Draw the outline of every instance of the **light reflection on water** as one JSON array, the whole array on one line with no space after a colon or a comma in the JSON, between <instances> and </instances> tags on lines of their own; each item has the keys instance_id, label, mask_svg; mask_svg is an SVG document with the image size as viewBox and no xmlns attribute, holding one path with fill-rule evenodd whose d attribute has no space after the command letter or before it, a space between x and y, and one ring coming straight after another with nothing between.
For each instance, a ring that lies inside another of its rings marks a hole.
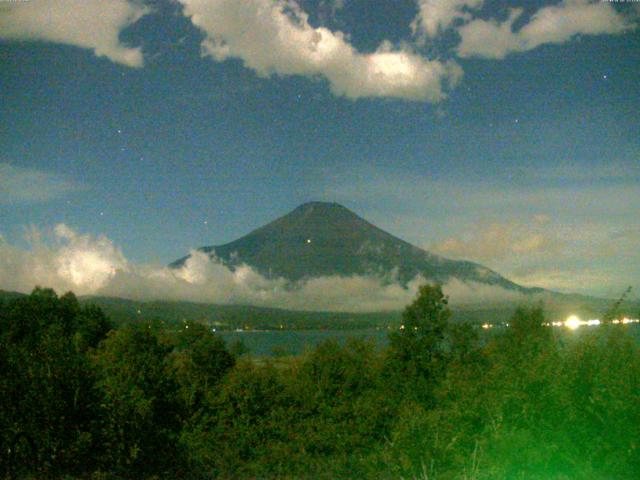
<instances>
[{"instance_id":1,"label":"light reflection on water","mask_svg":"<svg viewBox=\"0 0 640 480\"><path fill-rule=\"evenodd\" d=\"M368 328L370 329L347 330L302 330L298 331L286 330L258 331L226 331L217 333L229 344L241 340L248 349L249 353L253 355L272 355L276 354L295 355L300 354L325 340L333 339L342 344L349 338L364 338L372 340L381 348L388 343L388 336L389 330L382 328ZM629 319L626 323L624 319L611 322L620 325L626 325L633 328L633 334L640 340L640 325L637 319ZM548 323L549 327L564 327L560 330L570 334L579 327L572 328L573 321L567 326L565 322ZM487 332L499 331L507 328L508 324L483 324L482 329ZM589 326L593 327L603 324L592 322L586 321L579 326Z\"/></svg>"}]
</instances>

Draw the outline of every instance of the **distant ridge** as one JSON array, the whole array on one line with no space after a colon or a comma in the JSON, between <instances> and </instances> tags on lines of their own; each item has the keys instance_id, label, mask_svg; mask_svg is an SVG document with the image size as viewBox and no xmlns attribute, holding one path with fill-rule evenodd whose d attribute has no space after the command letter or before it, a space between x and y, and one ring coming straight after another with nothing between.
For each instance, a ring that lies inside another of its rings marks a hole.
<instances>
[{"instance_id":1,"label":"distant ridge","mask_svg":"<svg viewBox=\"0 0 640 480\"><path fill-rule=\"evenodd\" d=\"M267 224L232 242L218 246L206 246L198 249L203 252L216 257L231 269L246 263L268 278L282 277L293 282L316 277L337 275L341 276L372 275L384 277L394 274L400 283L405 284L419 274L431 281L445 283L453 279L465 282L476 282L525 293L538 293L543 289L522 287L488 268L473 262L447 259L412 245L377 227L340 204L314 201L302 204L289 213ZM176 268L183 266L189 255L174 262L169 266Z\"/></svg>"},{"instance_id":2,"label":"distant ridge","mask_svg":"<svg viewBox=\"0 0 640 480\"><path fill-rule=\"evenodd\" d=\"M11 291L1 290L0 288L0 301L8 301L27 296L25 295L27 294Z\"/></svg>"}]
</instances>

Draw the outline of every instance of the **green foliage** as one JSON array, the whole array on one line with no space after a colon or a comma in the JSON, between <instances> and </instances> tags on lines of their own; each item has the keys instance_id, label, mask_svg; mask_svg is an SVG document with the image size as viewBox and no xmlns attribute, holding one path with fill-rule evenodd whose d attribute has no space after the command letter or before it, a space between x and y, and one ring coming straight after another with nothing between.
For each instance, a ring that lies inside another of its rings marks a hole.
<instances>
[{"instance_id":1,"label":"green foliage","mask_svg":"<svg viewBox=\"0 0 640 480\"><path fill-rule=\"evenodd\" d=\"M438 286L424 286L403 315L404 329L392 334L386 351L365 340L327 341L300 356L281 356L270 361L245 354L239 359L206 327L192 322L169 328L157 323L139 323L109 331L109 322L97 307L81 307L71 293L58 298L52 290L37 289L29 296L0 304L0 478L91 478L95 479L244 478L413 478L447 480L576 479L602 480L640 478L640 348L632 326L605 325L589 330L562 333L547 327L542 307L518 308L505 329L483 337L470 325L451 322L446 298Z\"/></svg>"},{"instance_id":2,"label":"green foliage","mask_svg":"<svg viewBox=\"0 0 640 480\"><path fill-rule=\"evenodd\" d=\"M394 376L401 379L399 387L406 386L423 401L431 401L433 387L440 376L443 369L448 347L446 339L451 313L448 307L448 301L439 285L427 285L420 287L416 298L413 303L407 306L402 316L402 324L400 330L389 335L389 344L390 367Z\"/></svg>"},{"instance_id":3,"label":"green foliage","mask_svg":"<svg viewBox=\"0 0 640 480\"><path fill-rule=\"evenodd\" d=\"M219 337L215 335L204 325L190 322L184 325L177 335L172 336L173 348L171 361L173 370L172 374L178 383L180 397L192 414L200 407L205 395L220 382L223 377L235 364L235 358L226 348L224 341Z\"/></svg>"},{"instance_id":4,"label":"green foliage","mask_svg":"<svg viewBox=\"0 0 640 480\"><path fill-rule=\"evenodd\" d=\"M390 335L390 343L392 355L398 358L400 362L414 365L420 372L427 373L434 358L440 356L443 351L443 342L451 313L447 306L448 300L444 295L439 285L425 285L420 287L417 297L412 304L406 307L402 317L403 323L401 330Z\"/></svg>"},{"instance_id":5,"label":"green foliage","mask_svg":"<svg viewBox=\"0 0 640 480\"><path fill-rule=\"evenodd\" d=\"M59 298L52 290L36 288L31 295L0 306L0 429L1 475L20 475L28 471L45 476L65 472L79 472L96 465L94 451L99 446L98 415L99 397L94 387L94 375L86 352L97 346L109 329L109 323L97 310L80 307L74 295L69 293Z\"/></svg>"},{"instance_id":6,"label":"green foliage","mask_svg":"<svg viewBox=\"0 0 640 480\"><path fill-rule=\"evenodd\" d=\"M217 478L257 478L305 477L312 471L320 475L330 458L331 471L348 470L356 455L365 455L373 442L381 441L388 431L394 409L385 393L382 381L383 358L372 343L354 340L343 346L331 341L322 344L304 356L278 367L270 363L259 365L251 361L242 361L223 381L218 390L208 397L208 404L184 433L183 440L194 464L203 472Z\"/></svg>"},{"instance_id":7,"label":"green foliage","mask_svg":"<svg viewBox=\"0 0 640 480\"><path fill-rule=\"evenodd\" d=\"M291 394L303 412L309 415L298 428L303 432L301 440L306 450L333 454L349 451L353 453L368 446L372 440L381 440L387 432L395 409L391 398L386 394L383 373L385 363L372 342L351 339L342 347L334 341L328 341L321 344L298 364L292 376Z\"/></svg>"},{"instance_id":8,"label":"green foliage","mask_svg":"<svg viewBox=\"0 0 640 480\"><path fill-rule=\"evenodd\" d=\"M176 438L180 423L180 410L177 402L178 384L170 373L169 356L172 347L161 343L155 331L150 326L141 325L133 327L125 327L113 332L103 343L94 358L98 376L97 384L104 398L105 442L107 460L118 473L128 476L139 476L166 471L181 457L176 452Z\"/></svg>"},{"instance_id":9,"label":"green foliage","mask_svg":"<svg viewBox=\"0 0 640 480\"><path fill-rule=\"evenodd\" d=\"M392 436L392 444L385 454L388 459L388 469L404 476L445 479L471 478L480 479L618 479L637 478L640 471L638 460L640 379L639 374L640 351L636 340L616 326L604 326L591 332L569 332L556 339L551 329L543 326L544 316L541 308L517 309L505 332L490 339L478 350L460 360L449 362L444 377L436 388L433 408L410 402L402 407Z\"/></svg>"},{"instance_id":10,"label":"green foliage","mask_svg":"<svg viewBox=\"0 0 640 480\"><path fill-rule=\"evenodd\" d=\"M236 357L239 357L249 353L249 349L241 339L238 339L231 343L230 347L229 348L230 352Z\"/></svg>"},{"instance_id":11,"label":"green foliage","mask_svg":"<svg viewBox=\"0 0 640 480\"><path fill-rule=\"evenodd\" d=\"M36 288L31 295L0 304L0 455L0 477L58 477L64 474L81 475L96 472L97 478L140 478L184 474L185 463L179 440L183 425L198 408L199 399L209 393L233 365L234 359L226 350L223 341L198 324L177 334L161 330L157 325L137 325L111 331L110 323L101 310L93 306L81 307L72 293L58 297L52 290Z\"/></svg>"},{"instance_id":12,"label":"green foliage","mask_svg":"<svg viewBox=\"0 0 640 480\"><path fill-rule=\"evenodd\" d=\"M509 323L510 327L506 331L504 335L497 343L500 348L504 348L511 357L521 357L523 354L536 356L551 347L553 332L551 329L544 325L545 319L543 308L540 306L527 308L522 306L517 308Z\"/></svg>"}]
</instances>

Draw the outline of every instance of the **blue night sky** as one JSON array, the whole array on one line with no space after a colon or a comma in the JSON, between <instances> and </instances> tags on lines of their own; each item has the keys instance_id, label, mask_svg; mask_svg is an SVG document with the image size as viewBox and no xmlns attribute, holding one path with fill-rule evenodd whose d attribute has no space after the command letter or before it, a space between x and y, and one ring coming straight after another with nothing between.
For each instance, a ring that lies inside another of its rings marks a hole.
<instances>
[{"instance_id":1,"label":"blue night sky","mask_svg":"<svg viewBox=\"0 0 640 480\"><path fill-rule=\"evenodd\" d=\"M475 260L518 282L566 291L616 296L628 285L640 287L640 39L638 4L587 1L395 0L195 0L163 1L30 0L0 5L0 235L12 249L29 249L24 235L37 229L46 237L58 223L96 239L103 234L134 264L167 264L198 246L226 243L310 200L337 201L391 233L443 256Z\"/></svg>"}]
</instances>

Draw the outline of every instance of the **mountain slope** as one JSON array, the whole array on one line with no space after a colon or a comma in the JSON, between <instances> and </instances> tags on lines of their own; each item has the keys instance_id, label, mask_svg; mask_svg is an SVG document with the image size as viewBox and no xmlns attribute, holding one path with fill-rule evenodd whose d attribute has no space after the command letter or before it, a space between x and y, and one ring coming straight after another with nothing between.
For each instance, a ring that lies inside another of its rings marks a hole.
<instances>
[{"instance_id":1,"label":"mountain slope","mask_svg":"<svg viewBox=\"0 0 640 480\"><path fill-rule=\"evenodd\" d=\"M339 204L320 202L304 203L288 214L238 239L224 245L203 247L198 250L216 257L231 269L245 262L268 278L283 277L294 282L319 276L386 275L395 272L399 281L404 284L419 274L430 280L444 283L452 279L499 286L507 289L530 292L539 291L522 287L481 265L472 262L451 260L428 252L412 245L380 229ZM189 257L187 255L170 265L176 268L180 268Z\"/></svg>"}]
</instances>

